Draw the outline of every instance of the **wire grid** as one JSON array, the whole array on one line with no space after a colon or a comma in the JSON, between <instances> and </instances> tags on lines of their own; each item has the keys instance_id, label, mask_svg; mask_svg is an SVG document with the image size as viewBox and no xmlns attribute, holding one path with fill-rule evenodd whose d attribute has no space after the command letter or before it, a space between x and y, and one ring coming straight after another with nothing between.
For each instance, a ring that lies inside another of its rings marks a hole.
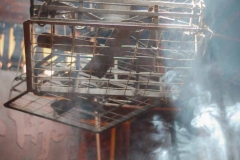
<instances>
[{"instance_id":1,"label":"wire grid","mask_svg":"<svg viewBox=\"0 0 240 160\"><path fill-rule=\"evenodd\" d=\"M77 97L79 101L76 103L66 110L65 110L63 114L59 115L57 109L53 108L53 104L57 102L63 103L70 100L63 96L52 94L46 94L41 96L37 96L30 92L23 92L23 93L5 104L5 106L13 109L32 114L41 117L45 118L59 122L76 127L81 128L95 132L101 132L107 129L115 126L125 121L138 115L143 113L154 106L149 105L148 103L151 99L147 99L144 101L139 101L129 98L129 101L136 103L131 105L125 105L126 101L121 101L118 99L110 99L113 101L117 102L118 105L111 103L104 103L101 108L96 109L98 110L93 110L91 105L84 102L84 105L81 105L85 98L81 97ZM147 105L143 108L142 105ZM61 112L61 108L57 108L60 110Z\"/></svg>"},{"instance_id":2,"label":"wire grid","mask_svg":"<svg viewBox=\"0 0 240 160\"><path fill-rule=\"evenodd\" d=\"M56 0L52 1L46 1L40 2L37 0L29 0L32 1L31 6L31 19L45 20L56 21L56 20L73 21L79 22L79 20L88 21L93 21L104 22L108 21L113 22L130 22L134 21L137 22L152 23L152 21L145 21L154 17L159 20L154 20L154 23L159 23L169 25L169 24L182 26L186 28L186 24L189 28L194 27L201 27L198 25L202 25L202 16L204 8L204 4L203 0L161 0L163 1L155 0L150 1L142 0L127 0L129 1L121 0L86 0L88 1L80 0L72 0L60 1ZM167 26L168 29L172 26ZM79 25L78 28L82 28Z\"/></svg>"},{"instance_id":3,"label":"wire grid","mask_svg":"<svg viewBox=\"0 0 240 160\"><path fill-rule=\"evenodd\" d=\"M191 68L192 62L194 62L199 50L202 45L203 36L198 34L189 33L185 31L155 31L158 35L157 39L153 39L137 38L131 35L126 35L126 29L116 31L121 34L125 34L127 38L120 41L126 44L116 47L111 45L96 44L99 42L91 42L92 39L103 40L107 42L113 43L119 40L114 38L99 37L96 32L91 36L80 35L76 32L72 32L69 36L58 35L51 33L31 33L32 37L36 37L51 40L52 37L52 44L43 43L31 41L32 49L30 54L32 70L32 88L35 92L44 93L48 92L55 93L72 93L85 95L126 96L159 97L170 97L172 92L177 92L177 88L180 88L184 81L186 74ZM71 40L70 43L62 43L60 39ZM155 43L156 47L148 46L151 42ZM35 57L44 57L41 59L35 59ZM51 24L49 28L54 28ZM100 30L102 28L96 28L96 30ZM63 26L63 28L68 26Z\"/></svg>"},{"instance_id":4,"label":"wire grid","mask_svg":"<svg viewBox=\"0 0 240 160\"><path fill-rule=\"evenodd\" d=\"M32 12L31 20L39 20L38 25L48 28L47 34L30 32L31 37L39 37L36 43L33 39L29 42L32 46L31 57L33 74L33 78L32 90L39 92L47 92L70 93L124 96L163 97L167 97L183 84L185 73L191 66L191 62L195 60L195 55L199 54L199 50L202 46L202 42L204 35L199 32L202 28L202 11L204 7L203 1L147 1L139 1L131 0L127 2L120 0L111 1L107 0L101 1L78 1L73 0L66 2L55 1L51 2L42 1L44 2L40 5L31 4ZM66 32L67 25L60 24L56 26L58 22L66 22L71 21L69 35L60 35ZM40 47L50 49L47 53L40 52L34 53L33 49ZM51 72L49 77L41 75L46 71ZM39 55L44 59L32 59L35 55ZM130 28L123 27L133 26ZM79 28L84 29L79 31Z\"/></svg>"},{"instance_id":5,"label":"wire grid","mask_svg":"<svg viewBox=\"0 0 240 160\"><path fill-rule=\"evenodd\" d=\"M92 3L88 2L78 3L74 1L73 5L63 7L55 4L47 4L31 7L36 9L30 21L24 22L27 71L27 91L6 103L6 106L12 108L57 121L96 132L100 132L138 115L151 108L161 106L159 99L167 99L178 96L181 87L197 56L202 54L205 42L205 37L201 23L202 6L201 2L188 3L151 1L151 3L131 1L120 4L120 0L114 2L114 7L118 6L122 7L131 6L131 10L113 10L108 6L110 2L106 0L99 2L94 0L94 4L104 4L104 8L94 8ZM120 17L126 19L112 22L107 15L112 15L118 13ZM51 15L52 10L60 10L59 14L55 13L56 17ZM92 7L80 8L87 4L92 4ZM63 12L68 19L60 19ZM49 15L44 15L46 10ZM96 17L101 18L96 21Z\"/></svg>"}]
</instances>

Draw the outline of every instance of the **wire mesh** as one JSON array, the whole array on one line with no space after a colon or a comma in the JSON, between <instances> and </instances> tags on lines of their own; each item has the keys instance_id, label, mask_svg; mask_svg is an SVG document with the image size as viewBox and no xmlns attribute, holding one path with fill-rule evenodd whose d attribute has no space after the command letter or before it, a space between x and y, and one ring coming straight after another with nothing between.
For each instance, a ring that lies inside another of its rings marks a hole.
<instances>
[{"instance_id":1,"label":"wire mesh","mask_svg":"<svg viewBox=\"0 0 240 160\"><path fill-rule=\"evenodd\" d=\"M57 35L53 33L43 33L39 34L33 33L29 34L38 37L36 42L31 41L31 55L32 77L32 89L37 92L75 93L84 94L108 95L121 96L132 96L139 95L145 97L168 97L171 90L171 86L181 86L184 82L185 73L191 68L191 64L195 60L198 50L195 45L201 45L202 41L201 37L181 31L161 31L158 39L154 39L157 43L158 47L148 47L146 43L150 43L148 39L137 39L133 37L122 39L120 43L126 43L118 48L111 44L107 45L97 44L99 42L91 42L91 38L101 41L101 37L96 35L90 36L83 36L79 35L75 32L68 36ZM118 43L120 39L108 38L104 38L108 43ZM125 35L127 30L118 30L118 33ZM42 52L36 52L37 48L41 48ZM44 57L41 59L34 59L34 57ZM129 42L133 44L125 44Z\"/></svg>"},{"instance_id":2,"label":"wire mesh","mask_svg":"<svg viewBox=\"0 0 240 160\"><path fill-rule=\"evenodd\" d=\"M127 2L122 0L110 1L82 1L68 0L67 2L57 1L45 2L36 4L32 3L31 10L31 20L24 22L24 31L27 71L27 91L5 104L9 107L71 125L99 132L104 130L142 113L151 108L161 106L161 100L177 97L188 73L197 57L203 53L206 40L204 32L205 28L202 23L202 15L203 5L202 1L181 1L177 2L163 1L137 1L131 0Z\"/></svg>"},{"instance_id":3,"label":"wire mesh","mask_svg":"<svg viewBox=\"0 0 240 160\"><path fill-rule=\"evenodd\" d=\"M137 115L143 113L148 110L152 106L147 103L151 100L146 98L145 102L134 101L134 99L129 99L130 104L127 105L126 100L113 99L114 97L110 100L116 104L109 102L104 102L100 104L95 102L91 102L90 100L83 97L75 97L75 99L68 99L64 96L57 95L51 94L46 94L41 96L37 96L30 92L25 92L20 95L5 104L6 106L23 112L30 113L37 116L49 119L69 125L89 130L95 132L100 132L105 130L132 118ZM142 104L149 105L144 107L143 108ZM99 97L95 97L95 99L99 99Z\"/></svg>"}]
</instances>

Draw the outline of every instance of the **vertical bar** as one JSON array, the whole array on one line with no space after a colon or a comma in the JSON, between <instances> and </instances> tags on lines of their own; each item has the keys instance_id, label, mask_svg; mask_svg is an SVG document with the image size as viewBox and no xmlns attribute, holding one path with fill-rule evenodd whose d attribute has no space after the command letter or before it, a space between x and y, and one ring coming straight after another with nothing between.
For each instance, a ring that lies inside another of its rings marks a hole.
<instances>
[{"instance_id":1,"label":"vertical bar","mask_svg":"<svg viewBox=\"0 0 240 160\"><path fill-rule=\"evenodd\" d=\"M149 47L147 48L151 48L153 45L153 47L157 47L157 43L159 42L156 42L157 36L157 30L150 30L150 34L149 39L151 39L147 46ZM152 23L154 24L158 24L159 23L159 19L158 16L156 16L152 18ZM159 11L159 6L158 5L154 5L154 9L153 7L155 13L158 13Z\"/></svg>"},{"instance_id":2,"label":"vertical bar","mask_svg":"<svg viewBox=\"0 0 240 160\"><path fill-rule=\"evenodd\" d=\"M36 51L34 55L34 61L36 61L36 62L43 59L44 55L43 54L43 48L41 47L36 47L36 50L34 51ZM37 34L42 33L44 31L42 27L37 27L37 25L34 29L34 33ZM39 35L34 35L36 36L33 36L34 41L36 41L38 36Z\"/></svg>"},{"instance_id":3,"label":"vertical bar","mask_svg":"<svg viewBox=\"0 0 240 160\"><path fill-rule=\"evenodd\" d=\"M118 60L114 60L114 69L117 70L118 68ZM114 74L114 79L117 80L118 78L118 74Z\"/></svg>"},{"instance_id":4,"label":"vertical bar","mask_svg":"<svg viewBox=\"0 0 240 160\"><path fill-rule=\"evenodd\" d=\"M139 79L140 68L139 67L139 62L137 58L136 60L136 81L135 86L136 90L136 94L138 94L140 88Z\"/></svg>"},{"instance_id":5,"label":"vertical bar","mask_svg":"<svg viewBox=\"0 0 240 160\"><path fill-rule=\"evenodd\" d=\"M191 27L192 23L193 18L191 17L189 21L189 27L190 25ZM192 1L193 5L196 5L196 0L194 0ZM192 8L192 12L190 13L194 14L194 8Z\"/></svg>"},{"instance_id":6,"label":"vertical bar","mask_svg":"<svg viewBox=\"0 0 240 160\"><path fill-rule=\"evenodd\" d=\"M75 76L74 85L74 89L75 91L73 92L77 92L78 90L79 79L80 65L80 57L79 53L77 53L75 63L76 69Z\"/></svg>"},{"instance_id":7,"label":"vertical bar","mask_svg":"<svg viewBox=\"0 0 240 160\"><path fill-rule=\"evenodd\" d=\"M23 23L24 33L24 38L25 50L26 66L27 83L27 89L29 92L33 90L32 87L32 70L31 53L31 40L30 35L31 37L30 30L30 25L31 25L29 20Z\"/></svg>"},{"instance_id":8,"label":"vertical bar","mask_svg":"<svg viewBox=\"0 0 240 160\"><path fill-rule=\"evenodd\" d=\"M100 134L98 133L96 133L96 138L97 152L97 160L101 160L101 149L100 138ZM95 111L95 125L97 129L97 131L100 127L100 119L98 115L98 113L99 112Z\"/></svg>"},{"instance_id":9,"label":"vertical bar","mask_svg":"<svg viewBox=\"0 0 240 160\"><path fill-rule=\"evenodd\" d=\"M93 3L90 3L89 1L89 8L92 9L93 7ZM93 27L91 27L90 30L92 32L96 29Z\"/></svg>"},{"instance_id":10,"label":"vertical bar","mask_svg":"<svg viewBox=\"0 0 240 160\"><path fill-rule=\"evenodd\" d=\"M115 150L116 136L116 128L114 128L116 127L112 128L111 133L111 141L110 156L110 160L115 160Z\"/></svg>"},{"instance_id":11,"label":"vertical bar","mask_svg":"<svg viewBox=\"0 0 240 160\"><path fill-rule=\"evenodd\" d=\"M162 31L159 31L158 34L159 38L158 42L157 47L158 48L161 48L162 44L162 33L163 35ZM163 60L160 61L162 62L157 62L157 72L159 73L163 73L163 69L159 67L164 65L161 64L163 64ZM163 92L163 88L162 84L160 84L159 88L161 95ZM159 83L161 79L161 76L159 76L158 79ZM157 55L159 55L159 49L157 51Z\"/></svg>"},{"instance_id":12,"label":"vertical bar","mask_svg":"<svg viewBox=\"0 0 240 160\"><path fill-rule=\"evenodd\" d=\"M32 18L33 17L34 9L34 0L30 0L30 17Z\"/></svg>"},{"instance_id":13,"label":"vertical bar","mask_svg":"<svg viewBox=\"0 0 240 160\"><path fill-rule=\"evenodd\" d=\"M94 46L92 55L93 59L96 53L97 40L98 32L98 28L96 28L95 33L95 35L94 40L92 37L90 41L94 41ZM92 70L94 72L92 68L93 68L93 63L90 63L90 67L89 80L89 86L90 86L92 74ZM88 94L89 92L89 87L87 88L88 90ZM92 26L91 29L93 28ZM90 60L89 62L91 62Z\"/></svg>"},{"instance_id":14,"label":"vertical bar","mask_svg":"<svg viewBox=\"0 0 240 160\"><path fill-rule=\"evenodd\" d=\"M153 23L158 24L159 20L158 16L157 16L153 18ZM157 13L159 12L159 6L158 5L154 5L154 12Z\"/></svg>"},{"instance_id":15,"label":"vertical bar","mask_svg":"<svg viewBox=\"0 0 240 160\"><path fill-rule=\"evenodd\" d=\"M200 10L199 23L199 27L202 28L204 27L203 18L202 19L203 15L203 8L204 10L203 3L205 3L201 0L200 3Z\"/></svg>"},{"instance_id":16,"label":"vertical bar","mask_svg":"<svg viewBox=\"0 0 240 160\"><path fill-rule=\"evenodd\" d=\"M194 35L194 43L195 41L194 46L195 55L198 55L198 42L197 35L198 34Z\"/></svg>"},{"instance_id":17,"label":"vertical bar","mask_svg":"<svg viewBox=\"0 0 240 160\"><path fill-rule=\"evenodd\" d=\"M71 52L70 69L69 74L70 72L68 79L69 77L69 82L71 81L73 77L71 76L73 71L72 72L73 68L73 62L74 64L73 60L74 61L73 57L75 46L75 37L76 39L75 35L76 37L75 28L77 26L73 25L70 27L72 32L72 37ZM69 89L68 87L68 92L76 92L77 90L77 88L74 88L74 85L73 86L70 82L68 85ZM77 83L79 82L73 82L75 83L73 84Z\"/></svg>"},{"instance_id":18,"label":"vertical bar","mask_svg":"<svg viewBox=\"0 0 240 160\"><path fill-rule=\"evenodd\" d=\"M129 159L130 143L130 139L131 129L131 125L130 121L128 121L123 124L125 127L124 126L126 134L126 136L125 134L126 139L125 143L126 141L126 147L125 145L126 149L126 159Z\"/></svg>"},{"instance_id":19,"label":"vertical bar","mask_svg":"<svg viewBox=\"0 0 240 160\"><path fill-rule=\"evenodd\" d=\"M52 81L53 83L52 77L53 65L52 67L53 63L53 51L54 53L53 45L54 47L53 40L54 42L53 36L55 33L55 25L53 24L51 24L51 54L50 52L51 56L51 61L50 59L51 63L50 68L51 76L50 74L51 79L50 88L50 92L52 89Z\"/></svg>"},{"instance_id":20,"label":"vertical bar","mask_svg":"<svg viewBox=\"0 0 240 160\"><path fill-rule=\"evenodd\" d=\"M100 135L98 132L96 135L97 151L97 160L101 160L101 150L100 139Z\"/></svg>"}]
</instances>

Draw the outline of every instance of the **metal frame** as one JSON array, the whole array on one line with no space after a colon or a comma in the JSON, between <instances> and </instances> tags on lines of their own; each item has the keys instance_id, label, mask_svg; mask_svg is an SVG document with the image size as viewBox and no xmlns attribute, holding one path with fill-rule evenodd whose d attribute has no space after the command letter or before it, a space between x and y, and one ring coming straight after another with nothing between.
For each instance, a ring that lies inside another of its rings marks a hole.
<instances>
[{"instance_id":1,"label":"metal frame","mask_svg":"<svg viewBox=\"0 0 240 160\"><path fill-rule=\"evenodd\" d=\"M112 85L123 86L128 87L123 90L119 90L119 88L113 91L110 87L108 90L104 89L98 89L84 88L74 89L75 86L60 86L56 88L55 86L51 85L51 87L47 86L41 86L39 89L43 92L57 92L62 93L71 91L72 93L87 94L105 95L107 91L109 95L122 96L135 96L138 91L138 95L145 97L170 97L171 95L170 91L165 90L161 91L150 92L145 90L137 91L131 86L135 83L144 84L157 87L166 86L165 82L154 81L149 79L151 77L157 77L160 79L164 76L165 72L163 73L159 73L152 71L148 72L144 71L137 73L136 70L132 70L128 71L111 69L107 74L128 75L129 78L124 79L118 79L100 78L90 75L89 79L84 71L78 71L83 77L76 79L82 81L103 82L107 82ZM24 29L27 35L25 39L26 49L27 73L27 77L28 91L34 91L39 90L33 87L39 85L33 84L34 78L33 71L34 65L29 63L33 61L33 56L30 47L35 44L31 43L29 38L31 27L35 24L58 25L81 26L86 25L84 26L96 27L100 26L105 28L110 27L119 28L128 27L130 30L136 28L141 27L141 29L152 29L154 25L146 25L146 27L142 26L136 23L126 23L126 25L122 24L102 22L101 23L97 22L77 22L68 22L40 20L33 20L24 22L25 29ZM153 61L161 60L166 61L173 61L181 63L187 63L195 60L194 54L199 54L197 49L189 50L182 50L157 48L139 47L136 49L151 52L169 52L173 54L175 52L183 52L194 55L193 57L185 58L175 58L165 57L158 55L140 55L136 56L134 52L126 55L131 57L120 57L118 56L114 58L119 60L130 59L135 59L142 58L153 59ZM78 50L83 48L98 49L106 49L117 51L128 51L136 48L136 46L124 47L95 46L93 45L83 45L85 46L74 47L74 50ZM185 70L184 72L190 69L190 67L178 66L173 67L169 66L161 66L166 70L170 69L175 70ZM37 77L43 80L50 80L54 79L60 81L68 80L70 77L55 77L51 76L49 77ZM66 67L64 68L59 68L53 66L49 67L43 67L43 69L47 70L62 71L66 71L70 69ZM130 80L130 77L136 76L137 75L142 76L141 80ZM179 27L175 26L180 32L184 33L183 29L189 31L188 27L184 28ZM199 34L202 29L196 29L191 33ZM80 53L82 57L89 55L91 56L92 53ZM184 82L175 82L170 85L182 85ZM69 56L75 58L78 54L72 52ZM192 41L186 42L191 43L198 46L198 42ZM71 67L71 72L77 71L77 70ZM166 39L166 43L174 43L176 42L167 41ZM171 31L170 27L168 26L168 31ZM162 27L156 27L159 29L163 29ZM176 43L186 43L181 41ZM65 54L60 54L63 56L68 56ZM61 44L57 44L57 45L65 46ZM87 38L84 35L83 38ZM76 46L73 43L72 46ZM52 59L51 55L49 59ZM153 64L149 64L150 67ZM191 37L194 39L194 36ZM82 38L81 36L78 38ZM128 90L133 89L135 90Z\"/></svg>"},{"instance_id":2,"label":"metal frame","mask_svg":"<svg viewBox=\"0 0 240 160\"><path fill-rule=\"evenodd\" d=\"M84 121L79 120L81 119L75 119L68 116L70 115L65 115L57 116L53 111L45 114L39 113L29 110L25 103L25 107L23 104L17 104L19 99L21 99L25 96L32 93L27 91L26 91L15 97L3 105L6 107L12 109L29 114L30 114L43 118L51 120L57 122L65 124L71 126L84 129L90 131L97 133L100 133L113 127L115 127L120 124L144 113L153 108L151 105L143 107L144 108L139 109L138 106L122 106L123 110L125 108L133 107L134 108L138 108L137 110L130 113L126 115L122 115L121 118L118 118L112 121L112 122L102 126L97 127L95 123ZM102 117L106 117L106 116L99 114L95 116ZM70 114L74 114L74 109L72 109L73 113L69 112ZM43 98L38 97L39 99L37 100L41 100ZM78 111L83 113L87 111L85 111ZM101 124L101 121L96 122ZM110 104L105 104L108 105L112 105ZM60 117L65 117L63 118Z\"/></svg>"},{"instance_id":3,"label":"metal frame","mask_svg":"<svg viewBox=\"0 0 240 160\"><path fill-rule=\"evenodd\" d=\"M202 13L204 6L202 0L187 3L160 1L155 1L117 0L113 2L108 0L99 0L85 1L69 0L65 2L77 2L75 6L68 3L55 1L49 4L45 2L41 5L33 5L35 1L31 0L31 19L24 23L25 48L27 71L27 90L9 101L4 105L7 107L77 127L97 132L101 132L105 130L143 113L152 108L160 107L167 100L179 94L181 86L191 68L192 63L203 54L207 38L205 33L206 29L202 22ZM87 3L91 3L109 6L113 5L126 6L142 6L151 8L142 11L124 10L118 9L114 10L110 7L109 9L87 8L83 6ZM100 16L105 15L117 15L123 16L128 15L127 19L116 21L110 21ZM43 32L34 32L37 26L48 28ZM39 54L43 59L34 58ZM68 19L58 16L64 14ZM102 29L105 35L99 35ZM35 49L41 47L41 52ZM67 28L71 33L66 34ZM51 74L45 75L46 70Z\"/></svg>"}]
</instances>

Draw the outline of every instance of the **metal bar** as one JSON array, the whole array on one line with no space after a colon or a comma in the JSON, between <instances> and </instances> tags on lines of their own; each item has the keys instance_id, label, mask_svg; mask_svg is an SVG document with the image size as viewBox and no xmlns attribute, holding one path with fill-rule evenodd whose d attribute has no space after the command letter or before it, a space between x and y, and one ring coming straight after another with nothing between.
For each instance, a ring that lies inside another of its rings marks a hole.
<instances>
[{"instance_id":1,"label":"metal bar","mask_svg":"<svg viewBox=\"0 0 240 160\"><path fill-rule=\"evenodd\" d=\"M74 48L75 51L79 53L74 53L73 56L75 56L78 54L93 55L89 52L81 52L81 50L92 49L95 47L101 49L105 49L105 51L102 51L100 55L104 55L110 52L123 52L122 55L126 54L130 54L135 52L130 52L128 51L135 48L135 46L129 45L125 45L127 46L122 45L121 47L117 47L103 46L85 45L75 45ZM152 47L153 48L143 47L138 47L138 50L141 51L155 51L159 50L160 51L164 51L169 52L175 54L181 54L178 52L190 52L195 53L195 51L193 50L183 50L171 49L165 48L167 49ZM54 48L57 49L69 51L68 47L69 48L71 48L71 46L66 44L54 44ZM61 46L66 47L66 49L62 49L57 46ZM43 48L48 48L50 47L43 46ZM137 52L137 54L143 54L138 52ZM116 53L115 56L118 56ZM148 56L151 57L151 55ZM48 44L43 44L46 45ZM169 42L171 42L170 40ZM61 55L60 53L59 55Z\"/></svg>"},{"instance_id":2,"label":"metal bar","mask_svg":"<svg viewBox=\"0 0 240 160\"><path fill-rule=\"evenodd\" d=\"M111 140L110 155L110 160L115 160L115 150L116 136L116 127L115 127L111 129Z\"/></svg>"},{"instance_id":3,"label":"metal bar","mask_svg":"<svg viewBox=\"0 0 240 160\"><path fill-rule=\"evenodd\" d=\"M89 78L95 79L99 79L99 78L92 75L91 76L85 73L82 73L81 71L81 75L86 76ZM110 84L121 87L125 87L125 85L123 84L112 82L110 82ZM109 79L105 78L100 78L107 81ZM135 89L133 87L129 86L130 89Z\"/></svg>"},{"instance_id":4,"label":"metal bar","mask_svg":"<svg viewBox=\"0 0 240 160\"><path fill-rule=\"evenodd\" d=\"M152 30L163 29L167 29L171 30L173 29L182 30L186 30L190 32L196 32L206 30L206 31L208 30L204 28L195 27L187 25L183 25L165 24L158 24L141 23L123 22L109 22L103 21L105 22L97 21L85 21L67 20L67 19L63 21L60 19L50 19L42 18L36 19L38 18L33 18L29 21L32 23L41 24L49 24L62 25L66 25L85 26L95 27L118 28L124 29L128 28L133 30L142 29L147 29Z\"/></svg>"},{"instance_id":5,"label":"metal bar","mask_svg":"<svg viewBox=\"0 0 240 160\"><path fill-rule=\"evenodd\" d=\"M191 3L182 3L174 2L158 1L147 1L131 0L113 0L115 1L107 0L80 0L84 2L99 3L104 3L115 5L132 5L145 6L149 6L158 5L163 7L167 7L182 8L189 8L200 7L199 5L195 5ZM79 2L79 0L64 0L67 2Z\"/></svg>"},{"instance_id":6,"label":"metal bar","mask_svg":"<svg viewBox=\"0 0 240 160\"><path fill-rule=\"evenodd\" d=\"M10 100L3 105L6 107L10 107L10 104L16 100L20 98L26 94L28 93L28 91L24 91L24 92Z\"/></svg>"},{"instance_id":7,"label":"metal bar","mask_svg":"<svg viewBox=\"0 0 240 160\"><path fill-rule=\"evenodd\" d=\"M30 13L30 16L33 17L34 13L34 0L30 0L30 11L29 9Z\"/></svg>"},{"instance_id":8,"label":"metal bar","mask_svg":"<svg viewBox=\"0 0 240 160\"><path fill-rule=\"evenodd\" d=\"M13 85L11 90L13 90L21 84L25 82L26 82L26 80L22 80L16 84L14 86Z\"/></svg>"},{"instance_id":9,"label":"metal bar","mask_svg":"<svg viewBox=\"0 0 240 160\"><path fill-rule=\"evenodd\" d=\"M88 126L90 125L84 124L85 123L79 121L78 123L81 123L81 126L77 125L73 123L68 122L58 119L56 119L49 117L44 116L36 113L32 113L32 112L20 109L17 107L11 106L14 104L9 104L11 103L5 105L4 103L4 105L8 108L9 108L22 112L29 114L34 115L38 117L44 118L49 120L53 120L52 121L68 125L74 127L81 128L87 130L89 130L95 132L100 132L104 130L100 129L102 130L98 130L94 127ZM61 117L64 118L66 117Z\"/></svg>"},{"instance_id":10,"label":"metal bar","mask_svg":"<svg viewBox=\"0 0 240 160\"><path fill-rule=\"evenodd\" d=\"M32 81L32 69L31 52L31 39L30 28L31 24L29 20L23 23L24 32L24 36L25 52L26 64L27 68L26 66L27 83L27 89L28 91L32 91L33 90Z\"/></svg>"},{"instance_id":11,"label":"metal bar","mask_svg":"<svg viewBox=\"0 0 240 160\"><path fill-rule=\"evenodd\" d=\"M97 160L101 160L101 142L100 135L98 132L96 135L96 139L97 153ZM101 125L100 122L101 124L100 120L101 121L99 118L101 117L98 116L98 112L95 111L95 124L97 129L100 129Z\"/></svg>"},{"instance_id":12,"label":"metal bar","mask_svg":"<svg viewBox=\"0 0 240 160\"><path fill-rule=\"evenodd\" d=\"M121 104L109 103L103 103L104 106L113 107L119 107L123 108L136 109L142 109L142 106L138 106L126 105Z\"/></svg>"},{"instance_id":13,"label":"metal bar","mask_svg":"<svg viewBox=\"0 0 240 160\"><path fill-rule=\"evenodd\" d=\"M144 84L150 84L155 85L157 86L165 84L162 82L151 80L149 80L142 76L139 80L135 80L121 79L116 80L114 79L104 79L83 78L79 78L76 80L81 80L81 82L89 82L90 79L92 83L93 82L103 82L118 86L119 87L127 87L123 84L127 83L132 85L133 84L138 83L143 85ZM55 79L55 81L60 81L67 80L70 78L64 78L58 77L60 78ZM172 83L171 84L177 85L181 85L184 83L177 82ZM42 80L51 80L51 79L49 76L48 78L44 77L45 78L39 78ZM61 86L65 86L60 84L58 85L57 83L55 84L59 86L54 86L56 87ZM129 89L136 89L133 87L129 86L128 90ZM152 77L152 75L150 76L146 76L148 77ZM77 78L71 78L74 80ZM121 84L117 84L115 83L123 83ZM38 84L37 82L33 84ZM130 76L134 77L133 75ZM152 73L150 72L149 72L150 74ZM129 74L130 73L126 74L129 75ZM52 81L50 82L55 82L53 81Z\"/></svg>"},{"instance_id":14,"label":"metal bar","mask_svg":"<svg viewBox=\"0 0 240 160\"><path fill-rule=\"evenodd\" d=\"M74 93L86 95L88 94L95 95L106 95L106 89L94 88L79 88L77 92L72 92ZM109 87L107 94L108 96L112 95L113 96L123 96L123 95L131 97L135 96L135 90L126 90L128 91L116 89L110 89ZM71 87L53 87L50 89L49 87L45 87L41 86L39 89L40 91L44 93L45 92L65 93L67 94L69 93L69 89L73 88ZM166 91L162 93L157 90L155 91L157 92L150 91L146 91L144 95L146 97L163 97L161 96L167 97L171 97L171 93ZM139 96L143 96L143 94L141 92L141 90L139 90Z\"/></svg>"},{"instance_id":15,"label":"metal bar","mask_svg":"<svg viewBox=\"0 0 240 160\"><path fill-rule=\"evenodd\" d=\"M100 138L100 134L98 133L97 132L96 137L97 151L97 160L101 160L101 147Z\"/></svg>"},{"instance_id":16,"label":"metal bar","mask_svg":"<svg viewBox=\"0 0 240 160\"><path fill-rule=\"evenodd\" d=\"M174 12L145 12L121 10L114 10L100 9L82 8L78 8L63 6L49 5L43 6L45 10L55 10L53 11L62 10L66 11L81 12L86 12L100 14L111 14L128 15L134 15L154 17L155 16L164 16L169 17L188 18L190 17L197 18L201 15L197 14L188 13Z\"/></svg>"},{"instance_id":17,"label":"metal bar","mask_svg":"<svg viewBox=\"0 0 240 160\"><path fill-rule=\"evenodd\" d=\"M139 81L133 80L129 81L125 80L112 80L113 82L107 80L103 81L99 80L91 80L91 82L94 82L109 83L118 87L123 87L121 88L115 88L111 87L112 89L121 90L124 88L125 88L126 90L132 90L136 89L136 88L129 86L127 86L129 88L126 89L126 86L126 84L130 85L134 85L135 83L139 83L141 85L158 86L164 86L165 83L163 82L161 82L150 80L148 82L147 78L143 77L141 77ZM51 87L60 88L61 91L61 88L71 87L70 88L74 86L63 85L65 84L59 84L55 83L55 84L56 85ZM184 83L180 81L182 80L180 78L179 82L171 83L169 84L174 85L181 85ZM83 83L84 82L88 83L89 79L85 79L80 81ZM42 85L42 89L50 86L45 84L44 85L43 87ZM117 84L115 83L120 83L122 84ZM54 84L54 81L51 82ZM36 85L39 83L35 83ZM51 89L48 90L51 91ZM135 76L130 76L133 77ZM59 79L58 81L60 81ZM104 89L106 89L105 87Z\"/></svg>"}]
</instances>

